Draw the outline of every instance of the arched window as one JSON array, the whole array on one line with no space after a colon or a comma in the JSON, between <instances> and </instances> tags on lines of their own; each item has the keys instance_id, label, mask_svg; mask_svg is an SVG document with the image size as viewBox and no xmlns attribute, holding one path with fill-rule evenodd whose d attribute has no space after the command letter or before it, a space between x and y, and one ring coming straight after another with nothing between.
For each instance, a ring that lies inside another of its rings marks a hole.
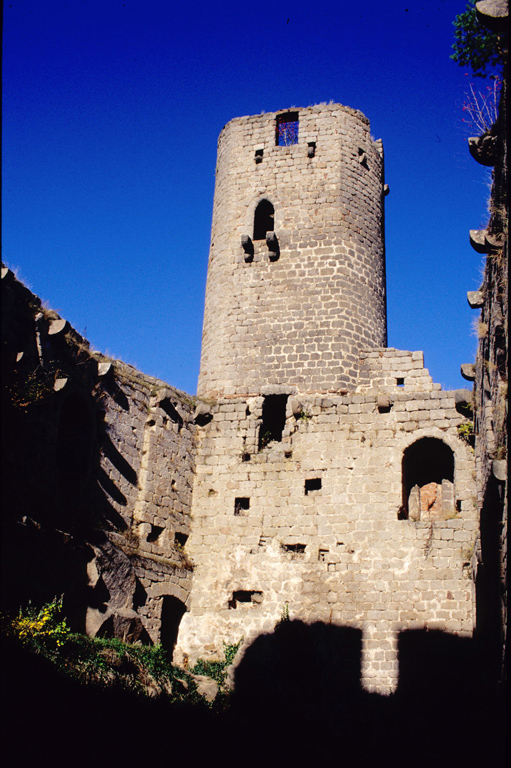
<instances>
[{"instance_id":1,"label":"arched window","mask_svg":"<svg viewBox=\"0 0 511 768\"><path fill-rule=\"evenodd\" d=\"M266 199L264 199L259 202L255 211L254 220L254 225L253 240L265 240L267 232L274 231L274 206Z\"/></svg>"},{"instance_id":2,"label":"arched window","mask_svg":"<svg viewBox=\"0 0 511 768\"><path fill-rule=\"evenodd\" d=\"M419 440L408 447L404 452L402 466L403 504L400 516L406 519L428 521L443 520L454 515L456 511L454 493L454 456L452 450L441 440L434 438L427 437Z\"/></svg>"}]
</instances>

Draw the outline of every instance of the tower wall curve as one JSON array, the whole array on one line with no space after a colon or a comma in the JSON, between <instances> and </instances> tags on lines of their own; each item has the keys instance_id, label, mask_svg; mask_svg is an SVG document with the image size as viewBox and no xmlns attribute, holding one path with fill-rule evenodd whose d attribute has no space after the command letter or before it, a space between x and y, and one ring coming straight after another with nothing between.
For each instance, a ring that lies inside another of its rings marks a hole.
<instances>
[{"instance_id":1,"label":"tower wall curve","mask_svg":"<svg viewBox=\"0 0 511 768\"><path fill-rule=\"evenodd\" d=\"M337 103L234 119L225 126L219 137L215 192L198 395L208 397L262 393L264 386L273 385L307 391L354 389L357 384L360 349L386 346L386 320L383 194L383 153L381 141L371 139L368 119L361 113ZM274 211L265 236L254 230L254 213L261 200L268 200Z\"/></svg>"}]
</instances>

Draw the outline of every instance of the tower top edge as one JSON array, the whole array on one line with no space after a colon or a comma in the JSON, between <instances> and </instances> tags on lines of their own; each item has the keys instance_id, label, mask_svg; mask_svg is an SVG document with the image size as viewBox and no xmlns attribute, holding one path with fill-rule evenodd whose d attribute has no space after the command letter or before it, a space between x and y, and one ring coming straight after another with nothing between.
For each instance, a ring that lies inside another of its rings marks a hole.
<instances>
[{"instance_id":1,"label":"tower top edge","mask_svg":"<svg viewBox=\"0 0 511 768\"><path fill-rule=\"evenodd\" d=\"M307 107L302 107L292 106L272 112L262 112L256 115L235 117L226 123L222 129L221 133L229 127L239 124L252 123L259 120L263 121L275 119L280 115L288 113L297 112L301 115L308 114L308 115L341 112L351 116L367 126L371 125L369 119L359 110L337 103L321 103Z\"/></svg>"}]
</instances>

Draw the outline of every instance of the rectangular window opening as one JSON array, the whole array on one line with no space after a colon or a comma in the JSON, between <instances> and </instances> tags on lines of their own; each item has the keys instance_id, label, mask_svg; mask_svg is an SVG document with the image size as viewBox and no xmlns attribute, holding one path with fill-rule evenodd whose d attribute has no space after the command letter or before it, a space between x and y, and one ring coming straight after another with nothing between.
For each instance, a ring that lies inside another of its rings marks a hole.
<instances>
[{"instance_id":1,"label":"rectangular window opening","mask_svg":"<svg viewBox=\"0 0 511 768\"><path fill-rule=\"evenodd\" d=\"M264 398L262 413L262 419L259 430L259 450L263 449L270 443L274 441L281 442L286 418L286 411L288 395L269 395Z\"/></svg>"},{"instance_id":2,"label":"rectangular window opening","mask_svg":"<svg viewBox=\"0 0 511 768\"><path fill-rule=\"evenodd\" d=\"M175 541L178 546L183 547L184 547L188 539L188 534L181 532L176 532L175 535Z\"/></svg>"},{"instance_id":3,"label":"rectangular window opening","mask_svg":"<svg viewBox=\"0 0 511 768\"><path fill-rule=\"evenodd\" d=\"M286 553L290 554L292 559L301 559L305 556L306 545L298 543L299 544L281 544L281 549Z\"/></svg>"},{"instance_id":4,"label":"rectangular window opening","mask_svg":"<svg viewBox=\"0 0 511 768\"><path fill-rule=\"evenodd\" d=\"M165 528L151 524L151 530L146 538L147 542L153 543L157 542L160 536L163 532Z\"/></svg>"},{"instance_id":5,"label":"rectangular window opening","mask_svg":"<svg viewBox=\"0 0 511 768\"><path fill-rule=\"evenodd\" d=\"M235 516L242 516L245 512L249 510L250 506L250 497L235 497L234 512Z\"/></svg>"},{"instance_id":6,"label":"rectangular window opening","mask_svg":"<svg viewBox=\"0 0 511 768\"><path fill-rule=\"evenodd\" d=\"M396 381L398 387L404 387L405 380L403 379L405 378L397 378Z\"/></svg>"},{"instance_id":7,"label":"rectangular window opening","mask_svg":"<svg viewBox=\"0 0 511 768\"><path fill-rule=\"evenodd\" d=\"M312 492L320 490L322 487L322 479L320 478L305 479L305 496Z\"/></svg>"},{"instance_id":8,"label":"rectangular window opening","mask_svg":"<svg viewBox=\"0 0 511 768\"><path fill-rule=\"evenodd\" d=\"M231 599L228 602L228 609L236 609L239 603L247 604L260 605L262 602L263 595L262 591L250 590L239 590L233 591Z\"/></svg>"},{"instance_id":9,"label":"rectangular window opening","mask_svg":"<svg viewBox=\"0 0 511 768\"><path fill-rule=\"evenodd\" d=\"M276 125L276 146L289 146L298 143L298 137L299 121L298 112L289 112L277 116Z\"/></svg>"}]
</instances>

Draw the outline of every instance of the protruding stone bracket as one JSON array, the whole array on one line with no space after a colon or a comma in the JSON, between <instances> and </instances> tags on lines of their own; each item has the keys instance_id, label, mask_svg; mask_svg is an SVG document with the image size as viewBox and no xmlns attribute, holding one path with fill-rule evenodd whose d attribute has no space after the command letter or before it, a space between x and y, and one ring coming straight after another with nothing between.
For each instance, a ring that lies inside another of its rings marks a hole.
<instances>
[{"instance_id":1,"label":"protruding stone bracket","mask_svg":"<svg viewBox=\"0 0 511 768\"><path fill-rule=\"evenodd\" d=\"M492 462L492 472L494 476L498 481L502 482L506 482L507 478L507 460L503 459L494 459Z\"/></svg>"},{"instance_id":2,"label":"protruding stone bracket","mask_svg":"<svg viewBox=\"0 0 511 768\"><path fill-rule=\"evenodd\" d=\"M54 383L54 391L58 392L62 390L66 385L68 381L68 378L67 378L61 377L63 378L57 378Z\"/></svg>"},{"instance_id":3,"label":"protruding stone bracket","mask_svg":"<svg viewBox=\"0 0 511 768\"><path fill-rule=\"evenodd\" d=\"M101 377L105 376L111 369L112 367L112 363L110 362L101 362L99 363L98 364L98 376Z\"/></svg>"},{"instance_id":4,"label":"protruding stone bracket","mask_svg":"<svg viewBox=\"0 0 511 768\"><path fill-rule=\"evenodd\" d=\"M468 139L469 151L473 158L483 166L494 166L497 159L497 137L489 133L486 133L479 137L471 137Z\"/></svg>"},{"instance_id":5,"label":"protruding stone bracket","mask_svg":"<svg viewBox=\"0 0 511 768\"><path fill-rule=\"evenodd\" d=\"M390 189L388 184L384 184L383 189L383 195L386 196L390 193Z\"/></svg>"},{"instance_id":6,"label":"protruding stone bracket","mask_svg":"<svg viewBox=\"0 0 511 768\"><path fill-rule=\"evenodd\" d=\"M471 245L477 253L483 254L487 253L488 248L485 241L486 237L486 230L470 230L469 235Z\"/></svg>"},{"instance_id":7,"label":"protruding stone bracket","mask_svg":"<svg viewBox=\"0 0 511 768\"><path fill-rule=\"evenodd\" d=\"M506 31L508 19L508 4L507 0L480 0L475 6L478 20L494 33L502 33Z\"/></svg>"},{"instance_id":8,"label":"protruding stone bracket","mask_svg":"<svg viewBox=\"0 0 511 768\"><path fill-rule=\"evenodd\" d=\"M213 417L211 411L211 406L203 402L199 402L196 406L193 417L195 423L202 427L211 421Z\"/></svg>"},{"instance_id":9,"label":"protruding stone bracket","mask_svg":"<svg viewBox=\"0 0 511 768\"><path fill-rule=\"evenodd\" d=\"M366 152L361 148L359 148L358 151L358 162L362 165L367 169L368 169L368 160Z\"/></svg>"},{"instance_id":10,"label":"protruding stone bracket","mask_svg":"<svg viewBox=\"0 0 511 768\"><path fill-rule=\"evenodd\" d=\"M392 405L391 397L387 394L380 394L377 398L377 408L380 413L387 413L391 411Z\"/></svg>"},{"instance_id":11,"label":"protruding stone bracket","mask_svg":"<svg viewBox=\"0 0 511 768\"><path fill-rule=\"evenodd\" d=\"M266 233L266 243L269 250L269 257L270 261L277 261L280 255L280 250L277 236L274 231L270 231Z\"/></svg>"},{"instance_id":12,"label":"protruding stone bracket","mask_svg":"<svg viewBox=\"0 0 511 768\"><path fill-rule=\"evenodd\" d=\"M469 305L472 309L478 309L482 307L484 303L484 295L482 291L468 291L467 294L467 298Z\"/></svg>"},{"instance_id":13,"label":"protruding stone bracket","mask_svg":"<svg viewBox=\"0 0 511 768\"><path fill-rule=\"evenodd\" d=\"M253 260L254 252L254 246L252 240L249 235L241 235L241 245L243 249L244 253L245 262L249 262Z\"/></svg>"},{"instance_id":14,"label":"protruding stone bracket","mask_svg":"<svg viewBox=\"0 0 511 768\"><path fill-rule=\"evenodd\" d=\"M474 381L476 376L475 365L473 364L462 364L460 369L461 375L465 380L470 381Z\"/></svg>"},{"instance_id":15,"label":"protruding stone bracket","mask_svg":"<svg viewBox=\"0 0 511 768\"><path fill-rule=\"evenodd\" d=\"M66 328L68 324L66 320L62 318L51 319L48 330L48 336L59 334L63 332Z\"/></svg>"}]
</instances>

